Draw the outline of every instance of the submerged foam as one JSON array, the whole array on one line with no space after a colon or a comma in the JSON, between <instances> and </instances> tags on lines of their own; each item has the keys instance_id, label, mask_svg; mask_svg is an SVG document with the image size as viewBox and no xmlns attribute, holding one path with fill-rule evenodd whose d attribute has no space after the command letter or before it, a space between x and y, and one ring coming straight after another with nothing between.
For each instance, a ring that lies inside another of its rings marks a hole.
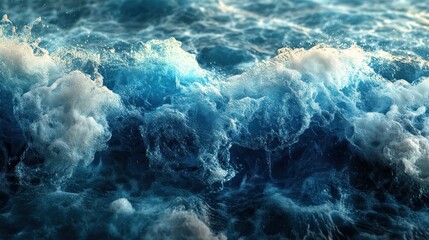
<instances>
[{"instance_id":1,"label":"submerged foam","mask_svg":"<svg viewBox=\"0 0 429 240\"><path fill-rule=\"evenodd\" d=\"M226 239L225 235L220 235L216 236L205 223L200 220L195 213L191 212L181 211L174 211L165 217L166 218L159 219L145 236L146 239L198 239L219 240Z\"/></svg>"},{"instance_id":2,"label":"submerged foam","mask_svg":"<svg viewBox=\"0 0 429 240\"><path fill-rule=\"evenodd\" d=\"M133 207L129 201L125 198L121 198L112 202L109 207L110 210L117 214L131 214L135 211Z\"/></svg>"},{"instance_id":3,"label":"submerged foam","mask_svg":"<svg viewBox=\"0 0 429 240\"><path fill-rule=\"evenodd\" d=\"M271 54L259 42L266 43L268 49L278 47L269 40L279 38L277 29L268 27L285 24L281 18L260 18L253 2L238 6L235 1L203 2L201 6L186 1L187 11L176 13L180 1L99 2L101 10L109 4L122 11L154 4L158 10L167 7L163 14L147 19L135 11L135 20L141 19L161 24L154 31L177 19L178 30L188 25L192 31L180 36L186 44L173 38L135 43L107 31L80 39L85 33L85 14L77 16L73 24L58 24L64 32L80 33L73 37L66 34L57 41L61 46L31 39L32 27L39 34L46 25L29 25L22 35L5 16L0 40L0 153L0 235L13 239L38 237L88 239L95 238L146 239L331 238L424 238L429 224L425 217L429 168L428 92L427 61L412 54L396 56L397 50L383 53L368 46L325 44L306 43L305 48L288 47L280 49L275 57L252 63L248 62ZM307 22L302 25L287 24L289 30L313 39L319 33ZM104 21L107 27L139 28L128 19L115 20ZM223 31L239 42L233 46L215 41ZM189 37L209 25L213 24L213 35ZM256 32L249 45L241 46L241 35L249 36ZM195 54L189 52L189 41L196 44ZM315 14L322 18L330 18L326 12ZM57 34L46 29L48 39ZM102 19L108 19L118 13L113 11ZM251 27L239 25L257 20ZM353 13L347 21L358 21ZM307 3L295 3L307 10ZM51 53L38 46L46 44ZM288 37L286 43L296 41ZM141 31L151 32L150 27Z\"/></svg>"}]
</instances>

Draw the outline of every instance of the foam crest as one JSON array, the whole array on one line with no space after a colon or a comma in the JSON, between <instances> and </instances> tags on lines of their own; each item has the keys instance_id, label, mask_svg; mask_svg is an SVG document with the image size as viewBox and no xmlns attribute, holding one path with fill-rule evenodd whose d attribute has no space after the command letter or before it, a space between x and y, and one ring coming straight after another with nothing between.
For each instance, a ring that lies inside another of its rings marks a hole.
<instances>
[{"instance_id":1,"label":"foam crest","mask_svg":"<svg viewBox=\"0 0 429 240\"><path fill-rule=\"evenodd\" d=\"M162 67L164 67L164 72L172 71L173 73L177 75L178 80L177 84L186 86L190 83L192 83L195 78L201 78L205 76L206 72L200 68L198 63L197 63L195 55L188 53L181 48L181 43L174 38L170 38L165 40L151 40L141 45L141 48L136 49L131 54L138 63L146 67L146 65L156 65L157 68Z\"/></svg>"},{"instance_id":2,"label":"foam crest","mask_svg":"<svg viewBox=\"0 0 429 240\"><path fill-rule=\"evenodd\" d=\"M271 149L283 148L297 142L300 135L315 121L323 125L330 124L336 111L354 110L356 100L351 90L356 90L359 81L368 68L364 61L365 57L362 50L356 47L342 50L318 46L308 50L299 49L293 50L285 48L279 51L279 55L273 59L259 64L254 69L232 78L224 84L222 91L231 98L229 105L229 114L237 129L239 136L237 142L247 147Z\"/></svg>"},{"instance_id":3,"label":"foam crest","mask_svg":"<svg viewBox=\"0 0 429 240\"><path fill-rule=\"evenodd\" d=\"M212 74L200 68L193 54L188 53L181 48L181 43L172 38L165 40L154 40L134 46L132 51L124 56L126 64L120 63L111 67L111 71L105 73L108 85L112 85L112 90L120 95L129 111L130 115L137 115L141 122L139 127L147 156L153 168L160 170L163 174L183 177L194 180L203 184L211 184L217 182L223 182L231 178L234 172L229 165L229 157L228 150L229 146L228 137L223 126L222 108L226 101L220 92L216 80L212 78Z\"/></svg>"},{"instance_id":4,"label":"foam crest","mask_svg":"<svg viewBox=\"0 0 429 240\"><path fill-rule=\"evenodd\" d=\"M128 55L127 60L124 64L119 64L119 66L112 66L113 71L109 70L106 74L112 81L113 91L117 92L124 100L137 107L142 107L146 109L151 109L166 103L171 96L180 91L182 87L185 87L195 82L206 82L207 73L199 67L194 55L188 53L181 48L181 43L173 38L165 40L153 40L136 45Z\"/></svg>"},{"instance_id":5,"label":"foam crest","mask_svg":"<svg viewBox=\"0 0 429 240\"><path fill-rule=\"evenodd\" d=\"M256 148L284 147L296 142L303 132L316 123L335 128L340 139L351 125L355 131L349 141L358 147L360 154L366 158L385 163L419 181L426 179L429 160L426 156L428 149L427 129L424 125L427 121L428 78L423 78L412 84L400 79L391 83L375 73L368 65L368 56L358 47L341 50L320 46L308 50L298 49L282 49L273 60L260 64L256 69L232 79L229 89L224 90L234 99L229 106L237 105L231 109L240 109L242 116L238 121L241 126L239 144ZM334 120L335 114L340 114L345 121Z\"/></svg>"},{"instance_id":6,"label":"foam crest","mask_svg":"<svg viewBox=\"0 0 429 240\"><path fill-rule=\"evenodd\" d=\"M316 46L307 51L302 49L290 49L286 48L279 50L279 54L276 58L285 63L290 69L294 69L301 73L305 81L313 81L314 84L323 84L328 87L341 89L351 84L353 77L357 75L366 68L368 68L365 55L362 49L356 46L343 50L328 47Z\"/></svg>"},{"instance_id":7,"label":"foam crest","mask_svg":"<svg viewBox=\"0 0 429 240\"><path fill-rule=\"evenodd\" d=\"M48 54L36 55L33 48L28 43L22 42L15 38L0 38L0 76L4 84L13 92L24 92L29 90L31 86L38 86L47 84L51 76L58 72L59 68L53 59Z\"/></svg>"},{"instance_id":8,"label":"foam crest","mask_svg":"<svg viewBox=\"0 0 429 240\"><path fill-rule=\"evenodd\" d=\"M121 105L119 97L104 86L99 85L99 82L91 80L88 76L78 71L74 71L58 79L50 86L37 87L22 95L17 106L15 106L15 113L24 131L30 139L31 145L45 160L46 165L60 175L65 174L70 174L74 168L80 165L85 166L92 162L95 152L106 148L105 144L112 135L108 129L107 116L114 111L119 109Z\"/></svg>"},{"instance_id":9,"label":"foam crest","mask_svg":"<svg viewBox=\"0 0 429 240\"><path fill-rule=\"evenodd\" d=\"M352 120L354 128L354 133L351 142L359 147L364 155L368 158L375 158L385 162L390 165L400 173L404 172L416 180L422 182L426 182L429 172L429 159L427 156L429 140L426 124L428 122L427 105L427 79L423 79L421 82L414 84L401 80L391 83L386 81L381 89L377 90L380 97L377 99L379 103L384 102L389 106L388 111L384 113L374 112L369 112Z\"/></svg>"},{"instance_id":10,"label":"foam crest","mask_svg":"<svg viewBox=\"0 0 429 240\"><path fill-rule=\"evenodd\" d=\"M354 136L350 139L352 143L357 145L360 150L362 155L371 160L381 161L397 170L399 174L405 173L417 181L427 181L429 166L429 159L427 155L429 148L429 140L420 134L410 133L402 121L379 113L368 113L363 116L356 119L354 123Z\"/></svg>"},{"instance_id":11,"label":"foam crest","mask_svg":"<svg viewBox=\"0 0 429 240\"><path fill-rule=\"evenodd\" d=\"M102 0L62 1L0 1L1 11L14 17L3 16L0 25L0 237L9 239L239 239L428 239L429 123L429 63L427 2L415 0L372 2L368 1L270 0L245 1L181 0ZM29 19L37 19L32 23L25 25Z\"/></svg>"},{"instance_id":12,"label":"foam crest","mask_svg":"<svg viewBox=\"0 0 429 240\"><path fill-rule=\"evenodd\" d=\"M2 21L2 34L0 38L0 79L3 83L1 89L4 94L3 98L8 97L2 104L13 104L13 111L8 112L19 124L30 145L42 158L49 171L56 174L61 178L70 175L75 167L80 165L85 166L92 162L95 153L105 148L111 134L108 127L107 117L121 107L120 97L112 92L103 85L103 80L95 66L94 80L80 71L70 72L70 67L61 55L51 54L46 50L38 46L41 40L32 40L31 30L42 21L39 17L31 24L25 26L17 32L5 33L10 27L14 28L12 22L5 16Z\"/></svg>"},{"instance_id":13,"label":"foam crest","mask_svg":"<svg viewBox=\"0 0 429 240\"><path fill-rule=\"evenodd\" d=\"M392 83L387 83L385 87L387 91L380 93L383 95L390 98L392 101L392 103L398 107L401 114L411 113L413 107L418 108L420 107L425 108L427 104L426 102L429 97L429 78L424 78L411 84L404 80L399 80ZM427 109L421 109L417 112L422 112L424 113Z\"/></svg>"}]
</instances>

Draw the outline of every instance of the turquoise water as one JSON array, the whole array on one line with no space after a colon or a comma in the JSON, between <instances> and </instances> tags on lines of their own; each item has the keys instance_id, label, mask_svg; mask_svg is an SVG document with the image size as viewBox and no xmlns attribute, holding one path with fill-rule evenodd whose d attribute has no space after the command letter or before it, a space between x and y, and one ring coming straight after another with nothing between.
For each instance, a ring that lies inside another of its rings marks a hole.
<instances>
[{"instance_id":1,"label":"turquoise water","mask_svg":"<svg viewBox=\"0 0 429 240\"><path fill-rule=\"evenodd\" d=\"M237 1L138 0L18 1L0 1L0 13L3 17L0 27L0 231L0 239L427 239L429 223L429 111L429 1L293 1L279 0Z\"/></svg>"}]
</instances>

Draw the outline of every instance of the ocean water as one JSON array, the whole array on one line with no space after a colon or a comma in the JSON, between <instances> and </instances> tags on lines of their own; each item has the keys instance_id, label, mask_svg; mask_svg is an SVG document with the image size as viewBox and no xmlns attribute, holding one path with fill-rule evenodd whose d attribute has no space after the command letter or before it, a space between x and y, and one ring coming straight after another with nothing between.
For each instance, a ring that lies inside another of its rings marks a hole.
<instances>
[{"instance_id":1,"label":"ocean water","mask_svg":"<svg viewBox=\"0 0 429 240\"><path fill-rule=\"evenodd\" d=\"M0 239L429 239L429 48L429 0L370 1L362 0L257 0L253 1L223 0L0 0L0 6L0 137Z\"/></svg>"}]
</instances>

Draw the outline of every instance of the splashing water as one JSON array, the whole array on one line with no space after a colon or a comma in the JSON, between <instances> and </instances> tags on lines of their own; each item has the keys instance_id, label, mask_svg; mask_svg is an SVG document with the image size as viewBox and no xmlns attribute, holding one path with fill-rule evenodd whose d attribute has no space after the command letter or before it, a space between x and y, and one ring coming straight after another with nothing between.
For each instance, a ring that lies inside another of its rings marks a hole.
<instances>
[{"instance_id":1,"label":"splashing water","mask_svg":"<svg viewBox=\"0 0 429 240\"><path fill-rule=\"evenodd\" d=\"M429 125L429 2L408 0L392 2L317 0L299 2L262 0L245 2L233 0L218 1L154 0L92 1L6 1L0 3L2 18L0 26L0 225L0 239L424 239L428 238Z\"/></svg>"}]
</instances>

